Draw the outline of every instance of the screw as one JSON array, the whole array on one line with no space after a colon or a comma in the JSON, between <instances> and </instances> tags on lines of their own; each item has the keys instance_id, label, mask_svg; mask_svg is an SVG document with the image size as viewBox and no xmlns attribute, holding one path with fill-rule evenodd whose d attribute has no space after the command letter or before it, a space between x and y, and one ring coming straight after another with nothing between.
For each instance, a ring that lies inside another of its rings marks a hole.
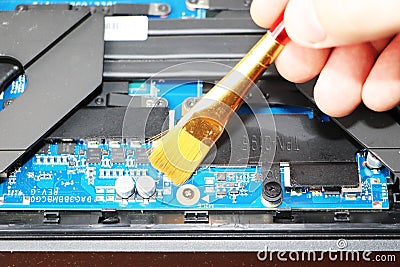
<instances>
[{"instance_id":1,"label":"screw","mask_svg":"<svg viewBox=\"0 0 400 267\"><path fill-rule=\"evenodd\" d=\"M25 5L18 5L16 8L17 11L24 11L28 9L29 8Z\"/></svg>"},{"instance_id":2,"label":"screw","mask_svg":"<svg viewBox=\"0 0 400 267\"><path fill-rule=\"evenodd\" d=\"M185 104L188 109L190 109L196 104L197 100L193 98L189 98L191 99L187 99Z\"/></svg>"},{"instance_id":3,"label":"screw","mask_svg":"<svg viewBox=\"0 0 400 267\"><path fill-rule=\"evenodd\" d=\"M160 4L158 7L158 11L162 12L166 12L170 9L169 8L166 4Z\"/></svg>"},{"instance_id":4,"label":"screw","mask_svg":"<svg viewBox=\"0 0 400 267\"><path fill-rule=\"evenodd\" d=\"M98 105L102 105L104 102L104 98L102 97L98 97L95 99L95 103Z\"/></svg>"},{"instance_id":5,"label":"screw","mask_svg":"<svg viewBox=\"0 0 400 267\"><path fill-rule=\"evenodd\" d=\"M8 106L12 104L14 100L12 99L7 99L4 104L6 106Z\"/></svg>"},{"instance_id":6,"label":"screw","mask_svg":"<svg viewBox=\"0 0 400 267\"><path fill-rule=\"evenodd\" d=\"M194 195L194 193L192 189L188 188L184 189L182 193L185 198L188 199L193 199Z\"/></svg>"},{"instance_id":7,"label":"screw","mask_svg":"<svg viewBox=\"0 0 400 267\"><path fill-rule=\"evenodd\" d=\"M278 202L281 198L282 189L281 186L278 182L273 181L265 183L263 195L266 200L270 202Z\"/></svg>"}]
</instances>

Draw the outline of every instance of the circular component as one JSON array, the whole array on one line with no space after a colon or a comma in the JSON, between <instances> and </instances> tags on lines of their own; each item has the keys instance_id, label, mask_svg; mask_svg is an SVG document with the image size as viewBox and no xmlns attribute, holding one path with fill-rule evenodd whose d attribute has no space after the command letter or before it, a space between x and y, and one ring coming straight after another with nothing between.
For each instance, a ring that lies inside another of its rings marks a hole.
<instances>
[{"instance_id":1,"label":"circular component","mask_svg":"<svg viewBox=\"0 0 400 267\"><path fill-rule=\"evenodd\" d=\"M158 10L161 12L165 12L169 10L168 5L164 4L160 4L158 7Z\"/></svg>"},{"instance_id":2,"label":"circular component","mask_svg":"<svg viewBox=\"0 0 400 267\"><path fill-rule=\"evenodd\" d=\"M14 101L14 99L6 99L8 100L4 101L3 106L4 104L4 107L11 105Z\"/></svg>"},{"instance_id":3,"label":"circular component","mask_svg":"<svg viewBox=\"0 0 400 267\"><path fill-rule=\"evenodd\" d=\"M264 184L263 188L263 192L262 194L264 199L271 203L276 204L280 203L282 195L282 190L281 186L278 182L272 181Z\"/></svg>"},{"instance_id":4,"label":"circular component","mask_svg":"<svg viewBox=\"0 0 400 267\"><path fill-rule=\"evenodd\" d=\"M129 198L134 192L135 187L135 183L131 177L127 176L122 176L118 178L117 178L115 182L115 188L117 195L118 195L122 198Z\"/></svg>"},{"instance_id":5,"label":"circular component","mask_svg":"<svg viewBox=\"0 0 400 267\"><path fill-rule=\"evenodd\" d=\"M366 159L366 164L368 168L373 169L378 169L382 167L382 162L371 153L368 153Z\"/></svg>"},{"instance_id":6,"label":"circular component","mask_svg":"<svg viewBox=\"0 0 400 267\"><path fill-rule=\"evenodd\" d=\"M17 5L17 8L16 6L15 10L20 11L25 11L29 9L27 5Z\"/></svg>"},{"instance_id":7,"label":"circular component","mask_svg":"<svg viewBox=\"0 0 400 267\"><path fill-rule=\"evenodd\" d=\"M152 177L148 176L141 176L136 180L136 184L137 192L142 198L150 198L156 191L156 185L155 181Z\"/></svg>"},{"instance_id":8,"label":"circular component","mask_svg":"<svg viewBox=\"0 0 400 267\"><path fill-rule=\"evenodd\" d=\"M102 105L104 102L104 98L100 97L98 97L95 99L95 103L98 105Z\"/></svg>"},{"instance_id":9,"label":"circular component","mask_svg":"<svg viewBox=\"0 0 400 267\"><path fill-rule=\"evenodd\" d=\"M176 197L179 203L186 206L190 206L194 205L199 201L200 197L200 193L199 189L195 186L193 185L187 184L182 186L177 190Z\"/></svg>"}]
</instances>

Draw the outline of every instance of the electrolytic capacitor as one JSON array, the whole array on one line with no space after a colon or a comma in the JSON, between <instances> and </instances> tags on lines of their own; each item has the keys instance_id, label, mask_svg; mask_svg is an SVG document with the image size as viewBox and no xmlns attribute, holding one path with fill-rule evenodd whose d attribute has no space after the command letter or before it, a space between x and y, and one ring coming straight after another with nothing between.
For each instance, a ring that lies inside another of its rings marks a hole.
<instances>
[{"instance_id":1,"label":"electrolytic capacitor","mask_svg":"<svg viewBox=\"0 0 400 267\"><path fill-rule=\"evenodd\" d=\"M115 189L117 194L122 198L128 198L134 193L135 187L135 183L133 179L131 177L127 176L120 176L122 177L118 177L115 182Z\"/></svg>"},{"instance_id":2,"label":"electrolytic capacitor","mask_svg":"<svg viewBox=\"0 0 400 267\"><path fill-rule=\"evenodd\" d=\"M151 197L156 191L156 185L155 181L152 177L148 176L140 176L136 181L136 186L138 195L146 199Z\"/></svg>"}]
</instances>

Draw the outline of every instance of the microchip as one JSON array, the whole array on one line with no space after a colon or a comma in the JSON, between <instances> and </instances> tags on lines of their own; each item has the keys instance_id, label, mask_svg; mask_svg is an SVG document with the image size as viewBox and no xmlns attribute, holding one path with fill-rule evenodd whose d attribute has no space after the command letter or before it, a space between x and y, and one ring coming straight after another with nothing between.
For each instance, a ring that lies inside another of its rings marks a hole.
<instances>
[{"instance_id":1,"label":"microchip","mask_svg":"<svg viewBox=\"0 0 400 267\"><path fill-rule=\"evenodd\" d=\"M217 191L217 197L225 197L226 195L226 191L224 190L220 191Z\"/></svg>"},{"instance_id":2,"label":"microchip","mask_svg":"<svg viewBox=\"0 0 400 267\"><path fill-rule=\"evenodd\" d=\"M238 190L230 190L230 194L232 195L236 195L240 193L239 192Z\"/></svg>"},{"instance_id":3,"label":"microchip","mask_svg":"<svg viewBox=\"0 0 400 267\"><path fill-rule=\"evenodd\" d=\"M147 151L145 148L136 148L136 163L139 164L149 164L150 162L148 158Z\"/></svg>"},{"instance_id":4,"label":"microchip","mask_svg":"<svg viewBox=\"0 0 400 267\"><path fill-rule=\"evenodd\" d=\"M101 162L101 153L102 153L100 148L89 148L87 152L87 163L90 164L96 164Z\"/></svg>"},{"instance_id":5,"label":"microchip","mask_svg":"<svg viewBox=\"0 0 400 267\"><path fill-rule=\"evenodd\" d=\"M75 143L60 143L58 144L57 153L60 154L74 154L75 150Z\"/></svg>"},{"instance_id":6,"label":"microchip","mask_svg":"<svg viewBox=\"0 0 400 267\"><path fill-rule=\"evenodd\" d=\"M125 161L125 150L122 148L112 148L111 153L111 162L115 164L118 163L124 163Z\"/></svg>"},{"instance_id":7,"label":"microchip","mask_svg":"<svg viewBox=\"0 0 400 267\"><path fill-rule=\"evenodd\" d=\"M290 185L293 187L323 187L329 191L338 194L337 188L350 187L355 188L359 186L359 178L357 166L356 162L324 162L318 163L291 163L290 168Z\"/></svg>"},{"instance_id":8,"label":"microchip","mask_svg":"<svg viewBox=\"0 0 400 267\"><path fill-rule=\"evenodd\" d=\"M50 145L51 144L47 143L45 144L41 147L37 153L38 154L49 154Z\"/></svg>"}]
</instances>

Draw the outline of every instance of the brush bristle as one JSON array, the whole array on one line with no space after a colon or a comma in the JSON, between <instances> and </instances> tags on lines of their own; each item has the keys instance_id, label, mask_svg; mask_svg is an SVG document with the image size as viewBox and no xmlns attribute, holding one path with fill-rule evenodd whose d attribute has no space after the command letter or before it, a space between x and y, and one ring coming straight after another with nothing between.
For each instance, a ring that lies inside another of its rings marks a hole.
<instances>
[{"instance_id":1,"label":"brush bristle","mask_svg":"<svg viewBox=\"0 0 400 267\"><path fill-rule=\"evenodd\" d=\"M175 127L160 139L158 145L154 148L149 157L149 159L153 167L165 174L174 184L179 185L185 183L192 175L207 154L211 147L205 144L180 127Z\"/></svg>"}]
</instances>

